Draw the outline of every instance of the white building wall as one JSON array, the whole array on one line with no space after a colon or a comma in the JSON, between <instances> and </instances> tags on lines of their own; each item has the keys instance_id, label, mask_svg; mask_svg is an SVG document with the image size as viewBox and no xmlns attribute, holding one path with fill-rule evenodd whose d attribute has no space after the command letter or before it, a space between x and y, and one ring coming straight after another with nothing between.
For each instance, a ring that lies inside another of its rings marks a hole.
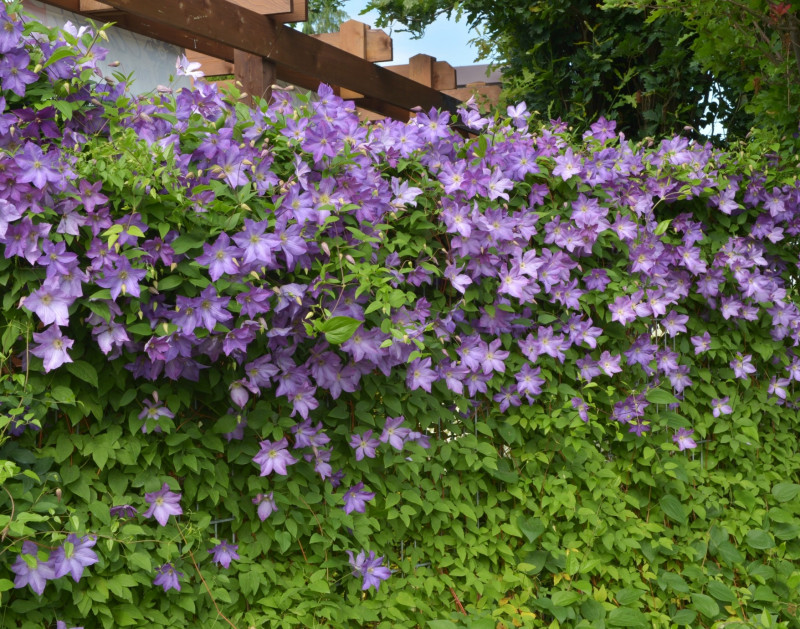
<instances>
[{"instance_id":1,"label":"white building wall","mask_svg":"<svg viewBox=\"0 0 800 629\"><path fill-rule=\"evenodd\" d=\"M183 50L173 45L113 27L107 30L108 42L100 42L102 47L109 50L105 63L120 61L119 68L108 68L108 74L115 70L127 76L132 73L134 81L128 88L134 93L144 93L152 91L159 85L167 85L174 88L191 85L187 77L175 77L175 63ZM68 21L79 26L89 23L84 17L34 0L23 0L24 9L42 23L49 27L61 27Z\"/></svg>"}]
</instances>

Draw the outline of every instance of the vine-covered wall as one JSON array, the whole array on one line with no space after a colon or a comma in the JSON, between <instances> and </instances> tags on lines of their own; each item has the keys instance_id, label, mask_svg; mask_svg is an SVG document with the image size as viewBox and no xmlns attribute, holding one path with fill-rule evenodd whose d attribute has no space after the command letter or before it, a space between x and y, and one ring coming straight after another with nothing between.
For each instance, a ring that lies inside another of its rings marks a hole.
<instances>
[{"instance_id":1,"label":"vine-covered wall","mask_svg":"<svg viewBox=\"0 0 800 629\"><path fill-rule=\"evenodd\" d=\"M539 125L521 105L488 119L467 103L456 117L470 137L454 132L450 114L421 113L411 122L360 123L353 107L324 86L312 98L283 91L254 111L207 84L133 98L105 65L98 32L70 27L54 32L30 20L12 3L0 8L0 280L2 287L0 413L0 590L3 627L591 627L708 626L729 618L764 626L797 626L800 491L797 441L800 319L796 289L800 196L792 168L755 142L725 153L676 137L634 146L602 119L582 138L557 123Z\"/></svg>"}]
</instances>

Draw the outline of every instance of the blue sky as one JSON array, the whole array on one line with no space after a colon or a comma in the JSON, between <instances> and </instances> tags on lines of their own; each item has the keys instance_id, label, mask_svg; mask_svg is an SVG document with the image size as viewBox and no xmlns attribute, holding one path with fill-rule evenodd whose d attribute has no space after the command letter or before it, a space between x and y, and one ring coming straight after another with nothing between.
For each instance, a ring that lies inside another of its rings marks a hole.
<instances>
[{"instance_id":1,"label":"blue sky","mask_svg":"<svg viewBox=\"0 0 800 629\"><path fill-rule=\"evenodd\" d=\"M388 28L384 29L393 39L394 64L406 64L410 56L421 53L427 54L448 62L453 66L470 65L476 62L477 50L468 43L475 36L474 32L470 33L464 22L449 21L441 18L426 29L424 38L413 40L407 33L398 32L399 24L394 30ZM376 21L376 14L372 12L362 15L358 14L367 6L367 0L346 0L345 9L352 18L374 26Z\"/></svg>"}]
</instances>

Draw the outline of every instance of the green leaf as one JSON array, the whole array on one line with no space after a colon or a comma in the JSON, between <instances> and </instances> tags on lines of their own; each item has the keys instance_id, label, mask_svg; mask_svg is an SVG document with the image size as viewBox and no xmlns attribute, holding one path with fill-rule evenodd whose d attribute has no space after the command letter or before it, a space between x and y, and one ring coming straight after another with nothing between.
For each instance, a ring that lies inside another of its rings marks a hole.
<instances>
[{"instance_id":1,"label":"green leaf","mask_svg":"<svg viewBox=\"0 0 800 629\"><path fill-rule=\"evenodd\" d=\"M50 394L55 401L61 404L75 404L75 397L73 391L69 388L65 386L56 386L51 389Z\"/></svg>"},{"instance_id":2,"label":"green leaf","mask_svg":"<svg viewBox=\"0 0 800 629\"><path fill-rule=\"evenodd\" d=\"M544 524L538 519L534 517L526 518L524 516L520 516L517 520L517 525L520 530L527 538L530 543L532 543L544 532L545 528Z\"/></svg>"},{"instance_id":3,"label":"green leaf","mask_svg":"<svg viewBox=\"0 0 800 629\"><path fill-rule=\"evenodd\" d=\"M96 370L93 365L85 361L79 360L70 363L66 363L66 369L72 374L96 388L98 385L98 375Z\"/></svg>"},{"instance_id":4,"label":"green leaf","mask_svg":"<svg viewBox=\"0 0 800 629\"><path fill-rule=\"evenodd\" d=\"M108 448L100 443L92 452L92 457L97 467L101 469L104 468L109 456Z\"/></svg>"},{"instance_id":5,"label":"green leaf","mask_svg":"<svg viewBox=\"0 0 800 629\"><path fill-rule=\"evenodd\" d=\"M673 622L678 625L686 625L693 626L695 620L697 616L697 612L693 610L688 609L684 609L677 612L672 618Z\"/></svg>"},{"instance_id":6,"label":"green leaf","mask_svg":"<svg viewBox=\"0 0 800 629\"><path fill-rule=\"evenodd\" d=\"M660 388L656 388L648 391L645 396L647 401L654 404L661 404L666 405L676 403L679 401L672 393Z\"/></svg>"},{"instance_id":7,"label":"green leaf","mask_svg":"<svg viewBox=\"0 0 800 629\"><path fill-rule=\"evenodd\" d=\"M668 229L672 219L665 219L667 220L660 221L654 231L654 235L659 236L665 234Z\"/></svg>"},{"instance_id":8,"label":"green leaf","mask_svg":"<svg viewBox=\"0 0 800 629\"><path fill-rule=\"evenodd\" d=\"M133 567L139 568L141 570L146 573L150 573L152 570L150 555L146 552L140 551L142 552L136 552L128 555L128 563Z\"/></svg>"},{"instance_id":9,"label":"green leaf","mask_svg":"<svg viewBox=\"0 0 800 629\"><path fill-rule=\"evenodd\" d=\"M699 612L708 618L715 618L719 613L719 607L716 601L709 596L698 593L692 594L692 608Z\"/></svg>"},{"instance_id":10,"label":"green leaf","mask_svg":"<svg viewBox=\"0 0 800 629\"><path fill-rule=\"evenodd\" d=\"M318 331L324 333L326 340L333 345L340 345L350 339L363 322L354 318L345 316L335 316L320 322L318 321L315 326Z\"/></svg>"},{"instance_id":11,"label":"green leaf","mask_svg":"<svg viewBox=\"0 0 800 629\"><path fill-rule=\"evenodd\" d=\"M87 301L86 304L90 310L99 316L107 322L110 321L111 316L110 313L110 308L106 302L100 301Z\"/></svg>"},{"instance_id":12,"label":"green leaf","mask_svg":"<svg viewBox=\"0 0 800 629\"><path fill-rule=\"evenodd\" d=\"M413 596L407 592L401 590L397 594L395 598L398 604L408 607L417 607L417 602Z\"/></svg>"},{"instance_id":13,"label":"green leaf","mask_svg":"<svg viewBox=\"0 0 800 629\"><path fill-rule=\"evenodd\" d=\"M742 563L746 557L731 543L728 541L723 541L717 546L716 554L725 562L732 565Z\"/></svg>"},{"instance_id":14,"label":"green leaf","mask_svg":"<svg viewBox=\"0 0 800 629\"><path fill-rule=\"evenodd\" d=\"M569 607L582 598L582 594L575 591L560 591L553 594L551 598L554 605L564 607Z\"/></svg>"},{"instance_id":15,"label":"green leaf","mask_svg":"<svg viewBox=\"0 0 800 629\"><path fill-rule=\"evenodd\" d=\"M322 580L320 581L315 581L308 584L308 589L314 592L324 594L330 593L330 587L327 581Z\"/></svg>"},{"instance_id":16,"label":"green leaf","mask_svg":"<svg viewBox=\"0 0 800 629\"><path fill-rule=\"evenodd\" d=\"M736 596L730 588L721 582L712 580L707 583L706 587L709 594L718 600L726 602L735 603L737 600Z\"/></svg>"},{"instance_id":17,"label":"green leaf","mask_svg":"<svg viewBox=\"0 0 800 629\"><path fill-rule=\"evenodd\" d=\"M170 290L179 286L184 282L184 278L179 275L170 275L158 280L157 287L159 291L165 291Z\"/></svg>"},{"instance_id":18,"label":"green leaf","mask_svg":"<svg viewBox=\"0 0 800 629\"><path fill-rule=\"evenodd\" d=\"M73 452L74 448L73 444L69 436L65 435L60 438L56 443L55 448L55 454L54 458L57 463L63 462Z\"/></svg>"},{"instance_id":19,"label":"green leaf","mask_svg":"<svg viewBox=\"0 0 800 629\"><path fill-rule=\"evenodd\" d=\"M145 235L140 228L135 225L128 225L124 230L126 233L135 237L144 237Z\"/></svg>"},{"instance_id":20,"label":"green leaf","mask_svg":"<svg viewBox=\"0 0 800 629\"><path fill-rule=\"evenodd\" d=\"M675 522L681 524L686 524L687 520L687 513L685 508L678 498L670 494L666 494L661 499L659 503L666 516Z\"/></svg>"},{"instance_id":21,"label":"green leaf","mask_svg":"<svg viewBox=\"0 0 800 629\"><path fill-rule=\"evenodd\" d=\"M601 603L593 599L587 599L580 604L580 611L583 617L597 625L605 616L605 609Z\"/></svg>"},{"instance_id":22,"label":"green leaf","mask_svg":"<svg viewBox=\"0 0 800 629\"><path fill-rule=\"evenodd\" d=\"M448 620L433 620L428 622L429 629L458 629L458 625Z\"/></svg>"},{"instance_id":23,"label":"green leaf","mask_svg":"<svg viewBox=\"0 0 800 629\"><path fill-rule=\"evenodd\" d=\"M644 592L636 588L623 588L616 593L614 598L620 606L624 607L629 606L636 601L640 599Z\"/></svg>"},{"instance_id":24,"label":"green leaf","mask_svg":"<svg viewBox=\"0 0 800 629\"><path fill-rule=\"evenodd\" d=\"M772 494L779 503L784 503L795 499L800 493L800 484L784 482L775 485L772 490Z\"/></svg>"},{"instance_id":25,"label":"green leaf","mask_svg":"<svg viewBox=\"0 0 800 629\"><path fill-rule=\"evenodd\" d=\"M663 571L658 574L658 583L661 588L666 591L672 591L682 593L688 593L690 588L686 581L679 574Z\"/></svg>"},{"instance_id":26,"label":"green leaf","mask_svg":"<svg viewBox=\"0 0 800 629\"><path fill-rule=\"evenodd\" d=\"M773 548L775 545L773 538L768 532L760 529L752 529L746 533L745 538L746 543L752 548L762 550Z\"/></svg>"},{"instance_id":27,"label":"green leaf","mask_svg":"<svg viewBox=\"0 0 800 629\"><path fill-rule=\"evenodd\" d=\"M607 618L607 625L615 627L650 627L647 618L641 611L635 609L623 607L618 607L611 611Z\"/></svg>"},{"instance_id":28,"label":"green leaf","mask_svg":"<svg viewBox=\"0 0 800 629\"><path fill-rule=\"evenodd\" d=\"M76 56L76 51L69 46L62 46L54 51L53 53L47 56L46 62L42 66L42 70L57 62L68 57L72 56Z\"/></svg>"},{"instance_id":29,"label":"green leaf","mask_svg":"<svg viewBox=\"0 0 800 629\"><path fill-rule=\"evenodd\" d=\"M195 237L194 235L184 234L175 239L171 244L173 251L177 254L184 253L192 249L201 247L205 241L202 237Z\"/></svg>"},{"instance_id":30,"label":"green leaf","mask_svg":"<svg viewBox=\"0 0 800 629\"><path fill-rule=\"evenodd\" d=\"M144 618L141 611L135 606L131 604L115 604L112 611L116 625L121 626L129 626L141 624L138 621Z\"/></svg>"}]
</instances>

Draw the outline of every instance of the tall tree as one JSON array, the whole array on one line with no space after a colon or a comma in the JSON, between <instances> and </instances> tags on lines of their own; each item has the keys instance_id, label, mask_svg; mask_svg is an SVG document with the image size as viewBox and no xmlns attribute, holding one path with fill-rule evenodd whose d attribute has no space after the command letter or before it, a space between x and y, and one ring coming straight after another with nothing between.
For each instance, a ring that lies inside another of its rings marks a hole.
<instances>
[{"instance_id":1,"label":"tall tree","mask_svg":"<svg viewBox=\"0 0 800 629\"><path fill-rule=\"evenodd\" d=\"M580 128L601 116L617 119L619 128L634 137L677 132L690 125L698 133L730 138L744 135L754 121L748 90L751 78L757 74L761 60L751 55L729 59L726 67L709 63L699 52L712 44L702 39L699 18L689 20L679 11L685 0L656 0L660 10L652 11L645 9L646 0L607 0L607 5L599 6L597 0L508 0L500 3L481 0L371 0L370 8L379 10L382 25L396 20L418 35L440 14L456 15L478 30L484 56L504 68L507 98L524 101L545 116L561 117ZM703 4L708 15L721 15L712 8L723 0L688 0L700 15ZM755 4L764 0L742 0Z\"/></svg>"}]
</instances>

